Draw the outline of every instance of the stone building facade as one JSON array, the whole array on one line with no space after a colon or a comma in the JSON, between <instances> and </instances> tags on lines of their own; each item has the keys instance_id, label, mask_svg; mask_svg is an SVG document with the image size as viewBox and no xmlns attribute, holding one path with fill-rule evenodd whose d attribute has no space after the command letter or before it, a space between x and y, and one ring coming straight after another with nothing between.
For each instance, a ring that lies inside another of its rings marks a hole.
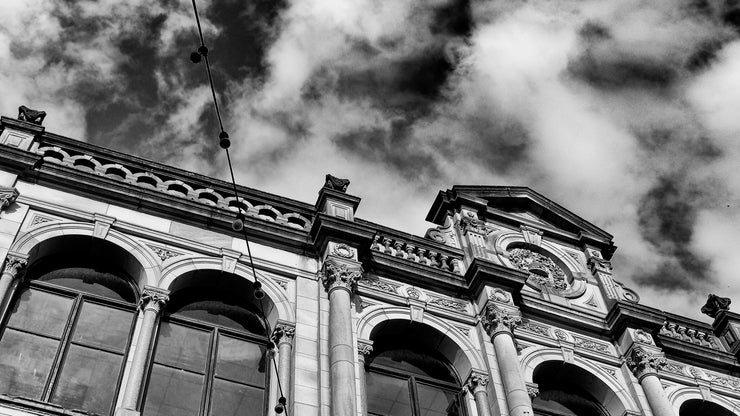
<instances>
[{"instance_id":1,"label":"stone building facade","mask_svg":"<svg viewBox=\"0 0 740 416\"><path fill-rule=\"evenodd\" d=\"M436 195L426 219L436 225L421 238L354 217L360 201L343 180L329 176L313 205L242 187L237 200L230 184L46 132L39 117L19 116L0 120L0 257L4 260L0 282L0 415L190 415L403 416L594 415L717 416L740 415L740 315L729 311L729 300L712 295L704 309L714 323L703 323L640 304L638 294L621 284L609 261L616 248L611 235L536 192L524 187L455 186ZM238 215L250 239L249 248L234 221Z\"/></svg>"}]
</instances>

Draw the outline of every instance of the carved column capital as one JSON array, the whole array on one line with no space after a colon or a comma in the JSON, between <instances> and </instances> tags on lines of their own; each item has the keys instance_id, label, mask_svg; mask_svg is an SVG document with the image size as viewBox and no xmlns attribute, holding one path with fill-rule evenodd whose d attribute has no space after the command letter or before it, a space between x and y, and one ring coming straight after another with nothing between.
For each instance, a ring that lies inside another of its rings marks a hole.
<instances>
[{"instance_id":1,"label":"carved column capital","mask_svg":"<svg viewBox=\"0 0 740 416\"><path fill-rule=\"evenodd\" d=\"M498 334L504 332L511 334L514 329L519 326L522 322L521 316L515 312L500 308L492 304L490 304L486 307L485 314L480 318L486 332L490 335L492 339Z\"/></svg>"},{"instance_id":2,"label":"carved column capital","mask_svg":"<svg viewBox=\"0 0 740 416\"><path fill-rule=\"evenodd\" d=\"M373 351L373 341L367 340L358 339L357 342L358 357L361 362L364 363L367 356L369 356Z\"/></svg>"},{"instance_id":3,"label":"carved column capital","mask_svg":"<svg viewBox=\"0 0 740 416\"><path fill-rule=\"evenodd\" d=\"M537 383L526 383L526 387L528 395L529 395L530 399L533 399L539 395L539 387Z\"/></svg>"},{"instance_id":4,"label":"carved column capital","mask_svg":"<svg viewBox=\"0 0 740 416\"><path fill-rule=\"evenodd\" d=\"M362 277L363 270L359 263L350 263L343 261L339 261L329 257L325 262L319 274L325 289L329 293L336 289L343 289L352 294L356 288L358 282Z\"/></svg>"},{"instance_id":5,"label":"carved column capital","mask_svg":"<svg viewBox=\"0 0 740 416\"><path fill-rule=\"evenodd\" d=\"M667 362L665 358L641 346L634 346L626 358L626 364L640 382L645 377L652 374L657 374L657 370L661 369L667 365Z\"/></svg>"},{"instance_id":6,"label":"carved column capital","mask_svg":"<svg viewBox=\"0 0 740 416\"><path fill-rule=\"evenodd\" d=\"M14 188L0 187L0 211L4 210L7 207L14 203L19 195L18 189Z\"/></svg>"},{"instance_id":7,"label":"carved column capital","mask_svg":"<svg viewBox=\"0 0 740 416\"><path fill-rule=\"evenodd\" d=\"M25 272L27 264L27 256L22 255L8 254L6 258L5 264L3 270L3 274L9 275L13 278L21 278Z\"/></svg>"},{"instance_id":8,"label":"carved column capital","mask_svg":"<svg viewBox=\"0 0 740 416\"><path fill-rule=\"evenodd\" d=\"M169 291L167 290L150 286L145 286L139 302L139 306L142 310L146 311L150 310L156 313L158 316L161 312L169 300Z\"/></svg>"},{"instance_id":9,"label":"carved column capital","mask_svg":"<svg viewBox=\"0 0 740 416\"><path fill-rule=\"evenodd\" d=\"M489 381L489 375L483 372L475 370L471 370L471 372L466 381L464 386L470 393L474 394L478 391L485 391L487 385Z\"/></svg>"},{"instance_id":10,"label":"carved column capital","mask_svg":"<svg viewBox=\"0 0 740 416\"><path fill-rule=\"evenodd\" d=\"M277 323L270 339L277 345L281 344L286 343L292 344L295 334L295 324L283 321Z\"/></svg>"}]
</instances>

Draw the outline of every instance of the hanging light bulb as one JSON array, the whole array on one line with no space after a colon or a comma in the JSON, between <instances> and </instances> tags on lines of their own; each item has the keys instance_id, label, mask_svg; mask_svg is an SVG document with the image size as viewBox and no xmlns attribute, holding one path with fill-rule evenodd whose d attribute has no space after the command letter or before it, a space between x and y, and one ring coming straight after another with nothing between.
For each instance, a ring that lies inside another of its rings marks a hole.
<instances>
[{"instance_id":1,"label":"hanging light bulb","mask_svg":"<svg viewBox=\"0 0 740 416\"><path fill-rule=\"evenodd\" d=\"M238 232L242 231L244 227L244 223L242 219L239 217L237 217L232 223L232 228L233 230Z\"/></svg>"},{"instance_id":2,"label":"hanging light bulb","mask_svg":"<svg viewBox=\"0 0 740 416\"><path fill-rule=\"evenodd\" d=\"M265 294L262 288L262 286L261 282L257 281L253 284L254 290L254 296L256 299L260 299L264 298Z\"/></svg>"},{"instance_id":3,"label":"hanging light bulb","mask_svg":"<svg viewBox=\"0 0 740 416\"><path fill-rule=\"evenodd\" d=\"M228 149L230 146L231 142L229 136L226 132L222 130L219 135L219 144L222 149Z\"/></svg>"},{"instance_id":4,"label":"hanging light bulb","mask_svg":"<svg viewBox=\"0 0 740 416\"><path fill-rule=\"evenodd\" d=\"M200 55L204 57L208 56L208 49L205 45L201 45L197 50L197 51Z\"/></svg>"},{"instance_id":5,"label":"hanging light bulb","mask_svg":"<svg viewBox=\"0 0 740 416\"><path fill-rule=\"evenodd\" d=\"M190 60L195 64L200 63L202 58L201 59L201 55L197 52L192 52L190 55Z\"/></svg>"}]
</instances>

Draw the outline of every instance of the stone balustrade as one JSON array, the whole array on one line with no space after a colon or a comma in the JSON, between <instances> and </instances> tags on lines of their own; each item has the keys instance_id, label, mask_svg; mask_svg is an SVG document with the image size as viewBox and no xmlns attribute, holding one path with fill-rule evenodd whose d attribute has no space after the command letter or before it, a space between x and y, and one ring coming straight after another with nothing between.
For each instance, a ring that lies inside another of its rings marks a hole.
<instances>
[{"instance_id":1,"label":"stone balustrade","mask_svg":"<svg viewBox=\"0 0 740 416\"><path fill-rule=\"evenodd\" d=\"M713 333L711 327L704 328L698 325L688 322L684 322L677 320L666 320L658 333L663 336L720 351L725 351L724 347Z\"/></svg>"},{"instance_id":2,"label":"stone balustrade","mask_svg":"<svg viewBox=\"0 0 740 416\"><path fill-rule=\"evenodd\" d=\"M424 246L399 237L380 233L376 233L371 246L371 250L427 266L454 273L459 275L462 274L461 263L462 265L462 257L454 256L435 248L431 246Z\"/></svg>"}]
</instances>

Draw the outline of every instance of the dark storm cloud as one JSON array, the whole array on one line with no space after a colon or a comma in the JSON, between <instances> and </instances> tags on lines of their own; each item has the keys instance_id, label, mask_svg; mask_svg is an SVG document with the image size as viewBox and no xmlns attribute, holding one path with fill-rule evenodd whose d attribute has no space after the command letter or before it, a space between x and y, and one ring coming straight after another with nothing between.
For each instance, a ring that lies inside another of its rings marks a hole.
<instances>
[{"instance_id":1,"label":"dark storm cloud","mask_svg":"<svg viewBox=\"0 0 740 416\"><path fill-rule=\"evenodd\" d=\"M641 200L639 210L639 219L640 231L644 239L656 248L657 252L664 258L653 273L635 276L635 279L642 284L663 289L690 289L713 279L709 260L698 254L692 248L692 242L699 209L702 200L706 198L707 191L686 181L682 176L660 177L656 184Z\"/></svg>"}]
</instances>

